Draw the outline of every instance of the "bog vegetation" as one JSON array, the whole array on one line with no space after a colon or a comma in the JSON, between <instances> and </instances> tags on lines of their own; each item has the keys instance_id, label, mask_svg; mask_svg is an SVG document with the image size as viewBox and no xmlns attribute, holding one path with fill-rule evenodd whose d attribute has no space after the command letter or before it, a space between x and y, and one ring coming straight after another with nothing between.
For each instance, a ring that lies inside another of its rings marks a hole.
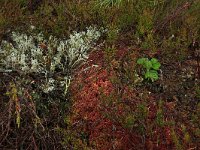
<instances>
[{"instance_id":1,"label":"bog vegetation","mask_svg":"<svg viewBox=\"0 0 200 150\"><path fill-rule=\"evenodd\" d=\"M187 149L194 150L200 148L200 17L199 13L200 7L200 0L76 0L0 0L0 7L0 142L0 149L42 149L46 150L73 149L78 150L82 149L91 150L128 150L137 149L158 150Z\"/></svg>"}]
</instances>

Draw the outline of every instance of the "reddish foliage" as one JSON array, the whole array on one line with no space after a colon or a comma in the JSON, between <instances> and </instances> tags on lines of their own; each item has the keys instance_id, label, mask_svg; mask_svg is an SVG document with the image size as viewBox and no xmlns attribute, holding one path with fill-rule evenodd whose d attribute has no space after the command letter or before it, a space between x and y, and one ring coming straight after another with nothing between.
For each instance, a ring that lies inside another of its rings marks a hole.
<instances>
[{"instance_id":1,"label":"reddish foliage","mask_svg":"<svg viewBox=\"0 0 200 150\"><path fill-rule=\"evenodd\" d=\"M125 126L127 116L136 113L141 113L137 112L138 106L143 103L143 99L141 99L137 96L140 91L137 91L123 84L120 90L116 90L116 85L112 84L109 79L114 76L118 76L114 70L109 70L109 72L105 69L103 69L103 53L101 52L91 54L89 64L91 66L98 63L99 67L92 67L88 70L82 71L87 67L86 65L82 67L81 71L77 74L75 82L73 82L72 87L74 103L74 114L72 118L75 126L77 130L83 133L88 135L89 145L98 149L118 149L122 150L137 149L162 150L169 149L173 149L174 145L171 136L171 131L169 126L165 125L160 127L155 124L155 119L156 121L158 107L156 102L156 98L152 94L148 96L148 100L147 104L148 112L146 119L143 120L146 132L152 132L150 133L145 133L145 135L140 133L136 130ZM125 56L125 51L118 52L121 56ZM145 141L141 139L145 136ZM141 124L140 120L139 122L135 124ZM98 57L98 61L94 60ZM168 118L164 118L163 122L164 120Z\"/></svg>"},{"instance_id":2,"label":"reddish foliage","mask_svg":"<svg viewBox=\"0 0 200 150\"><path fill-rule=\"evenodd\" d=\"M89 135L90 145L94 142L97 149L109 149L113 147L124 149L129 149L139 142L139 138L130 138L134 136L130 132L125 129L118 123L116 123L105 117L102 112L108 112L112 111L112 108L106 107L102 107L100 99L100 94L108 95L113 92L113 87L111 83L108 79L109 73L105 70L101 70L98 68L93 68L80 76L76 82L78 84L74 84L73 87L76 90L80 83L84 83L84 87L78 92L74 98L76 100L74 105L74 109L76 114L74 118L74 122L82 120L85 124L84 126L81 121L77 126L79 126L81 130L87 132L90 136ZM122 112L119 106L118 113Z\"/></svg>"},{"instance_id":3,"label":"reddish foliage","mask_svg":"<svg viewBox=\"0 0 200 150\"><path fill-rule=\"evenodd\" d=\"M108 96L115 90L112 84L109 80L109 78L114 72L109 73L105 70L100 68L93 67L86 71L80 71L76 78L76 82L73 83L72 91L76 91L74 98L75 99L74 106L74 112L75 114L73 118L73 122L75 122L77 127L81 131L83 131L89 134L89 140L91 145L95 144L95 148L104 150L107 149L130 149L137 145L141 142L139 137L136 136L130 131L125 128L118 122L108 118L104 115L109 114L119 116L123 114L124 110L125 109L123 105L119 105L112 102L112 106L108 106L103 104L101 99L101 95ZM126 90L126 91L123 97L126 99L128 95L132 94L131 91ZM101 59L102 53L97 53L98 59ZM94 59L94 53L89 59ZM80 91L78 89L83 86Z\"/></svg>"}]
</instances>

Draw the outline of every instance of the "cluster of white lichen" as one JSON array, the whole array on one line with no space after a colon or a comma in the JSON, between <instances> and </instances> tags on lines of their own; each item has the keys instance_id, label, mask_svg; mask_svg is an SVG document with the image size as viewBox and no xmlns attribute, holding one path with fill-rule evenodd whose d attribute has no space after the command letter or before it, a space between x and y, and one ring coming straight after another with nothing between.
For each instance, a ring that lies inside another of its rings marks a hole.
<instances>
[{"instance_id":1,"label":"cluster of white lichen","mask_svg":"<svg viewBox=\"0 0 200 150\"><path fill-rule=\"evenodd\" d=\"M0 48L1 57L0 62L1 63L0 68L7 70L13 70L20 71L26 74L35 73L41 73L46 75L46 84L42 85L45 92L47 93L55 88L54 86L55 80L51 77L48 78L48 75L51 75L59 71L66 75L60 82L67 87L70 82L71 78L71 72L73 68L87 60L89 50L94 47L97 41L101 35L103 31L102 29L98 30L94 27L89 27L86 31L78 32L74 32L70 35L69 39L61 40L51 35L46 41L43 35L44 34L32 35L29 36L25 34L14 32L12 34L12 38L15 43L14 45L6 41L2 41ZM64 81L67 84L63 84Z\"/></svg>"}]
</instances>

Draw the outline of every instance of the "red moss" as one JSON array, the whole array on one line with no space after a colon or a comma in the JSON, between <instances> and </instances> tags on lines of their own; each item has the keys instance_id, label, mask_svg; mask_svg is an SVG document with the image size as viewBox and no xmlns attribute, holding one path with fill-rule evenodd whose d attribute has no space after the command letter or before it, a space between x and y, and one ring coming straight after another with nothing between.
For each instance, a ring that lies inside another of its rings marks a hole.
<instances>
[{"instance_id":1,"label":"red moss","mask_svg":"<svg viewBox=\"0 0 200 150\"><path fill-rule=\"evenodd\" d=\"M155 97L153 95L149 95L147 105L148 111L146 119L142 120L145 127L146 132L152 132L150 133L141 134L134 130L125 126L126 122L125 122L127 115L133 115L132 112L137 113L138 105L142 104L145 101L137 96L140 91L137 91L133 88L123 85L123 92L117 92L115 85L111 83L110 78L116 75L115 71L111 70L108 71L102 67L103 65L103 55L103 52L94 53L89 57L90 61L89 66L93 65L98 63L99 67L92 67L84 72L83 70L88 67L87 65L84 65L77 75L72 85L74 103L73 107L74 113L72 120L74 122L76 129L80 132L84 132L89 136L88 138L90 146L100 150L113 149L127 150L132 149L156 149L160 150L169 149L173 149L173 142L171 138L171 134L170 127L166 126L161 127L157 126L155 122L158 108ZM125 56L126 51L120 51L118 56ZM145 135L145 142L141 140ZM139 121L138 124L142 124Z\"/></svg>"}]
</instances>

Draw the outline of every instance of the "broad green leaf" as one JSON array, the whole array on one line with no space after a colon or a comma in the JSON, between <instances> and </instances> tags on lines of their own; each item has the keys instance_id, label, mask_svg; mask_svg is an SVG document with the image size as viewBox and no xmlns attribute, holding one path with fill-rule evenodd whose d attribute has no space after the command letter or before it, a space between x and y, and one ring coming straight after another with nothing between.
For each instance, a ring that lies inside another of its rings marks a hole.
<instances>
[{"instance_id":1,"label":"broad green leaf","mask_svg":"<svg viewBox=\"0 0 200 150\"><path fill-rule=\"evenodd\" d=\"M159 62L155 64L152 64L152 68L155 70L159 70L159 69L161 65Z\"/></svg>"},{"instance_id":2,"label":"broad green leaf","mask_svg":"<svg viewBox=\"0 0 200 150\"><path fill-rule=\"evenodd\" d=\"M157 71L153 70L149 70L151 71L147 71L145 74L145 78L147 79L151 79L153 81L158 80L159 76L158 78L158 74Z\"/></svg>"},{"instance_id":3,"label":"broad green leaf","mask_svg":"<svg viewBox=\"0 0 200 150\"><path fill-rule=\"evenodd\" d=\"M151 61L148 60L144 62L144 67L148 70L152 68L152 64Z\"/></svg>"},{"instance_id":4,"label":"broad green leaf","mask_svg":"<svg viewBox=\"0 0 200 150\"><path fill-rule=\"evenodd\" d=\"M157 63L159 61L155 58L152 58L151 60L152 64Z\"/></svg>"},{"instance_id":5,"label":"broad green leaf","mask_svg":"<svg viewBox=\"0 0 200 150\"><path fill-rule=\"evenodd\" d=\"M153 69L158 70L159 70L159 69L161 65L158 61L157 59L153 58L151 59L152 67Z\"/></svg>"}]
</instances>

